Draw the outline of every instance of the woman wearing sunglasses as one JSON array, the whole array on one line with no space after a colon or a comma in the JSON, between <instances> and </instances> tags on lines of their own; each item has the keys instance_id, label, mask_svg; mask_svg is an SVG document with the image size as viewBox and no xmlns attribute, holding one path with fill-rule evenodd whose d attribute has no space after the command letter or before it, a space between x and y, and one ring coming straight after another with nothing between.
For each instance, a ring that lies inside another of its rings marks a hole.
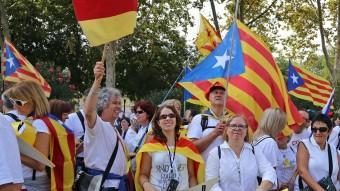
<instances>
[{"instance_id":1,"label":"woman wearing sunglasses","mask_svg":"<svg viewBox=\"0 0 340 191\"><path fill-rule=\"evenodd\" d=\"M248 126L246 118L240 115L236 115L231 117L225 122L227 127L224 131L223 136L225 142L221 145L213 149L209 154L206 166L206 181L215 178L219 178L219 182L212 187L211 191L260 191L271 190L277 179L275 171L262 152L254 151L254 148L248 143L249 139L248 134ZM257 178L258 174L262 176L262 181L259 186Z\"/></svg>"},{"instance_id":2,"label":"woman wearing sunglasses","mask_svg":"<svg viewBox=\"0 0 340 191\"><path fill-rule=\"evenodd\" d=\"M183 190L196 185L203 180L203 159L200 155L197 149L189 139L179 136L179 131L181 123L180 116L173 106L161 105L154 116L152 137L149 139L148 143L144 144L136 156L137 166L135 181L137 191L145 190L146 191L150 191Z\"/></svg>"},{"instance_id":3,"label":"woman wearing sunglasses","mask_svg":"<svg viewBox=\"0 0 340 191\"><path fill-rule=\"evenodd\" d=\"M294 190L297 191L306 187L308 187L312 190L318 191L331 190L336 190L335 188L331 189L332 185L336 185L339 180L340 176L339 171L339 158L336 149L333 145L329 144L327 140L332 130L332 123L330 119L327 115L322 114L318 114L312 121L311 127L312 135L309 139L305 139L300 142L298 146L297 157L297 167L299 175L295 182L295 186ZM321 186L320 182L327 182L328 190L325 186ZM340 188L337 188L338 191Z\"/></svg>"},{"instance_id":4,"label":"woman wearing sunglasses","mask_svg":"<svg viewBox=\"0 0 340 191\"><path fill-rule=\"evenodd\" d=\"M74 138L72 133L58 123L57 119L53 119L49 115L49 103L40 85L33 81L21 81L11 88L11 96L10 100L14 104L14 108L22 115L26 116L32 119L31 124L35 128L37 133L33 146L46 157L51 157L51 161L55 163L55 168L51 169L51 179L45 169L45 165L25 155L21 155L21 160L23 167L24 185L28 191L45 191L58 189L71 190L73 182L73 166L71 161L73 160L74 153L72 153L74 145ZM69 174L67 176L69 180L59 178L64 176L59 173ZM67 147L60 147L59 145L66 143ZM54 150L50 149L50 144L54 145ZM56 180L60 181L61 184L56 185ZM58 171L61 167L65 171ZM67 158L65 154L66 153L70 154ZM56 159L59 159L58 163L55 162ZM63 160L59 160L61 156Z\"/></svg>"}]
</instances>

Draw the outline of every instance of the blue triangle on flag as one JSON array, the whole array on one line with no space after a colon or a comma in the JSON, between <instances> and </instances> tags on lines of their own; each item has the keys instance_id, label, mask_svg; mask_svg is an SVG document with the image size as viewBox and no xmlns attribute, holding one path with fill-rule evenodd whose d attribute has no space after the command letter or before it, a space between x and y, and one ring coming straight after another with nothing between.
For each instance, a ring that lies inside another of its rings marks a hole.
<instances>
[{"instance_id":1,"label":"blue triangle on flag","mask_svg":"<svg viewBox=\"0 0 340 191\"><path fill-rule=\"evenodd\" d=\"M287 85L288 91L294 90L295 89L303 85L304 84L304 80L303 79L295 69L291 63L291 61L289 61L288 70L288 76Z\"/></svg>"}]
</instances>

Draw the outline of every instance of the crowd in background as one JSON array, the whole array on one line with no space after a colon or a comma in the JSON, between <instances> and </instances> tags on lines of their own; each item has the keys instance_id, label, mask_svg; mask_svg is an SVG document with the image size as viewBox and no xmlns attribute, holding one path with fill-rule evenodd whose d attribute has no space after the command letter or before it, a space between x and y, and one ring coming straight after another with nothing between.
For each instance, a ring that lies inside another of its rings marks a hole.
<instances>
[{"instance_id":1,"label":"crowd in background","mask_svg":"<svg viewBox=\"0 0 340 191\"><path fill-rule=\"evenodd\" d=\"M94 68L94 83L84 94L79 111L74 111L71 103L55 99L48 101L39 85L31 81L24 81L16 84L2 94L3 112L0 116L0 191L24 190L31 191L66 190L80 190L76 179L84 172L92 176L104 174L105 179L99 183L103 191L126 190L142 190L151 191L184 190L208 180L219 178L210 190L219 191L244 191L283 190L296 191L308 188L319 191L326 190L322 184L326 182L330 189L340 190L340 175L339 171L340 157L340 116L330 116L318 113L310 113L303 109L299 111L304 121L291 135L284 134L283 130L287 124L286 114L278 108L269 108L265 110L253 135L248 125L248 119L243 115L226 113L224 106L225 87L216 81L207 91L206 98L210 101L211 107L200 114L194 110L184 111L181 118L181 102L173 99L167 100L158 106L147 100L140 100L136 102L130 113L122 113L121 108L121 93L118 89L105 87L101 89L101 82L105 72L104 64L98 61ZM19 148L15 136L19 136L55 164L55 168L46 168L45 164L19 153Z\"/></svg>"}]
</instances>

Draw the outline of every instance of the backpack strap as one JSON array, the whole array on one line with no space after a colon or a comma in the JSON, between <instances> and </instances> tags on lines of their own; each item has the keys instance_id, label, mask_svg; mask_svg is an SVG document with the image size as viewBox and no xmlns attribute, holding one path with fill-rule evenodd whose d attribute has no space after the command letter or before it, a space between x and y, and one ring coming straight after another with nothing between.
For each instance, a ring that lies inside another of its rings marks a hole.
<instances>
[{"instance_id":1,"label":"backpack strap","mask_svg":"<svg viewBox=\"0 0 340 191\"><path fill-rule=\"evenodd\" d=\"M202 132L206 129L211 128L215 128L215 126L208 126L208 123L209 119L208 121L209 116L204 114L202 115L201 116L201 122Z\"/></svg>"},{"instance_id":2,"label":"backpack strap","mask_svg":"<svg viewBox=\"0 0 340 191\"><path fill-rule=\"evenodd\" d=\"M21 121L18 117L18 116L12 113L7 113L3 114L6 115L10 117L17 122Z\"/></svg>"}]
</instances>

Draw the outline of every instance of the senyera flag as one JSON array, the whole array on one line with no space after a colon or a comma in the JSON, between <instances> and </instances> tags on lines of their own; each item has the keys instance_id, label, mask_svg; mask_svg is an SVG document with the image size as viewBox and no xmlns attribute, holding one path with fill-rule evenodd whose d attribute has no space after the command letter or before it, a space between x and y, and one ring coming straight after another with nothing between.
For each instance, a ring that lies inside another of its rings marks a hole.
<instances>
[{"instance_id":1,"label":"senyera flag","mask_svg":"<svg viewBox=\"0 0 340 191\"><path fill-rule=\"evenodd\" d=\"M22 55L20 53L8 39L5 39L4 45L3 60L2 66L4 79L5 81L18 82L25 80L32 80L40 84L46 96L49 97L51 93L52 89L48 83L40 74L30 62Z\"/></svg>"},{"instance_id":2,"label":"senyera flag","mask_svg":"<svg viewBox=\"0 0 340 191\"><path fill-rule=\"evenodd\" d=\"M136 25L137 7L137 0L73 0L74 11L78 21L91 46L96 46L104 44L118 39L130 34L132 34Z\"/></svg>"},{"instance_id":3,"label":"senyera flag","mask_svg":"<svg viewBox=\"0 0 340 191\"><path fill-rule=\"evenodd\" d=\"M328 99L332 92L332 88L330 82L323 78L310 72L307 70L297 66L289 63L289 68L288 72L291 74L288 77L288 89L290 94L298 98L312 102L316 106L324 107L327 103Z\"/></svg>"},{"instance_id":4,"label":"senyera flag","mask_svg":"<svg viewBox=\"0 0 340 191\"><path fill-rule=\"evenodd\" d=\"M292 133L292 128L294 128L301 124L303 120L294 104L291 100L282 74L279 67L275 62L270 50L260 37L254 33L241 22L237 20L237 31L239 34L239 40L241 44L241 52L244 63L238 62L232 62L236 68L244 65L245 71L237 75L230 75L229 79L227 105L227 112L241 114L247 117L252 132L255 131L262 116L264 110L271 107L280 108L287 114L288 124L291 128L285 128L284 134L288 134ZM210 105L209 101L204 97L205 93L210 86L217 81L219 81L225 84L226 82L226 78L206 78L205 72L203 72L200 79L189 80L184 83L183 79L179 84L189 91L192 95L208 106ZM194 76L195 67L190 74ZM231 69L231 74L233 73L233 66ZM208 57L215 52L213 51Z\"/></svg>"}]
</instances>

